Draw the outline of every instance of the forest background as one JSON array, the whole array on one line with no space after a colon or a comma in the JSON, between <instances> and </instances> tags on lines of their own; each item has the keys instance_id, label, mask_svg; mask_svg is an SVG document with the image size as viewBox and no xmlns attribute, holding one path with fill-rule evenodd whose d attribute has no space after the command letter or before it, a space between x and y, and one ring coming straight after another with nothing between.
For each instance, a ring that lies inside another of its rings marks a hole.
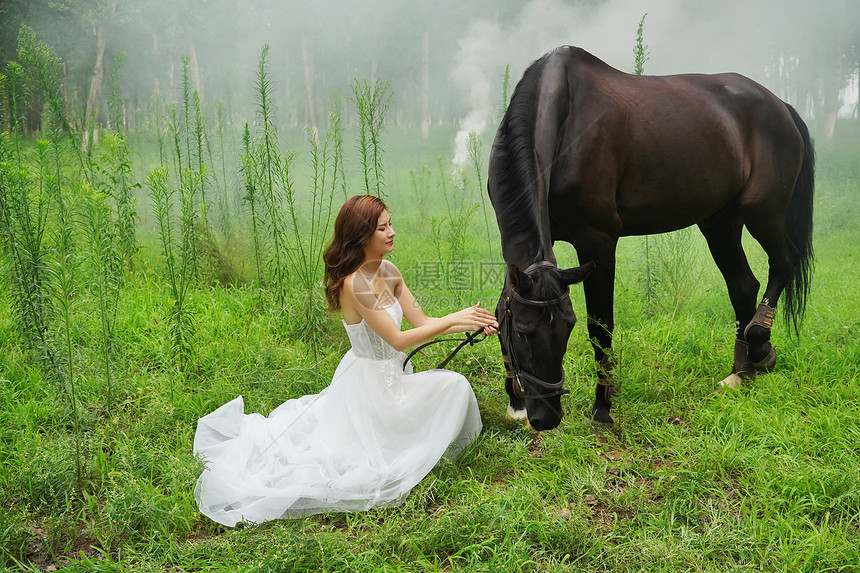
<instances>
[{"instance_id":1,"label":"forest background","mask_svg":"<svg viewBox=\"0 0 860 573\"><path fill-rule=\"evenodd\" d=\"M318 128L326 123L329 99L347 94L354 78L391 80L396 105L390 120L403 129L419 129L425 139L431 125L456 125L483 133L493 122L501 102L498 87L507 65L515 79L530 61L559 44L582 46L619 69L630 70L630 43L642 14L648 13L648 46L656 56L647 64L649 74L736 71L757 80L794 105L815 126L818 137L831 137L838 112L855 116L860 58L857 46L860 7L854 2L837 0L818 5L800 0L714 3L701 1L662 0L656 3L627 0L449 1L413 4L394 0L373 0L357 6L342 1L296 2L257 0L239 3L220 0L167 2L159 0L5 0L0 7L0 67L15 58L18 29L23 22L54 49L62 61L65 96L75 119L97 116L99 124L109 126L106 82L117 56L122 53L122 122L133 130L147 117L154 89L168 101L176 101L181 88L182 56L188 56L193 87L205 102L222 101L235 125L250 118L254 68L262 45L271 45L271 79L278 94L278 125ZM38 130L39 113L31 111L27 126Z\"/></svg>"}]
</instances>

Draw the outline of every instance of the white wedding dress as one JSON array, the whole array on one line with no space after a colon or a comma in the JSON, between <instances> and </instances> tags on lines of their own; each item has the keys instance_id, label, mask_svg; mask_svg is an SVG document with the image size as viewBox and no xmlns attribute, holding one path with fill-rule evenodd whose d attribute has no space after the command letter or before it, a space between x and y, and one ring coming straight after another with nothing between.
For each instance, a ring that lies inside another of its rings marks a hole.
<instances>
[{"instance_id":1,"label":"white wedding dress","mask_svg":"<svg viewBox=\"0 0 860 573\"><path fill-rule=\"evenodd\" d=\"M443 456L454 458L481 432L482 424L474 394L467 380L458 373L438 369L413 374L410 363L403 374L404 354L388 345L363 321L355 325L344 324L352 346L338 365L330 385L318 394L288 400L265 417L259 414L245 414L241 395L198 421L193 450L206 464L194 490L201 513L230 528L240 522L255 523L281 518L296 518L320 512L366 510L374 506L398 505ZM384 308L399 327L402 319L402 307L396 302Z\"/></svg>"}]
</instances>

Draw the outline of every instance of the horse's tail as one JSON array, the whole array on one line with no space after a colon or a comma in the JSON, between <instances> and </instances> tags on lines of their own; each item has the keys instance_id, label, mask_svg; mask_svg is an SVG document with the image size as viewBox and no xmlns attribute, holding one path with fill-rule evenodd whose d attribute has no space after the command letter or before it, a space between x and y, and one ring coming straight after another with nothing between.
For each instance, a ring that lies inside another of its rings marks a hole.
<instances>
[{"instance_id":1,"label":"horse's tail","mask_svg":"<svg viewBox=\"0 0 860 573\"><path fill-rule=\"evenodd\" d=\"M812 239L815 158L814 147L807 127L795 109L790 105L786 104L794 122L802 137L804 148L802 166L795 183L794 190L786 215L786 231L788 238L800 256L785 291L784 319L792 324L796 336L799 332L799 325L803 317L810 286L814 261Z\"/></svg>"}]
</instances>

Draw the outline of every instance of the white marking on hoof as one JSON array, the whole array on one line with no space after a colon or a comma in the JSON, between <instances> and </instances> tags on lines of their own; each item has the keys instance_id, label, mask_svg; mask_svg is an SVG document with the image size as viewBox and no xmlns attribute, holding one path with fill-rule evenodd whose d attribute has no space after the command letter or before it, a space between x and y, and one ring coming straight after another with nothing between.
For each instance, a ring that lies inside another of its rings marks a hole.
<instances>
[{"instance_id":1,"label":"white marking on hoof","mask_svg":"<svg viewBox=\"0 0 860 573\"><path fill-rule=\"evenodd\" d=\"M508 416L514 419L518 420L527 419L527 413L526 409L515 410L508 404L507 411Z\"/></svg>"},{"instance_id":2,"label":"white marking on hoof","mask_svg":"<svg viewBox=\"0 0 860 573\"><path fill-rule=\"evenodd\" d=\"M733 373L719 382L718 387L720 389L724 389L726 388L734 390L740 387L744 379L737 373Z\"/></svg>"}]
</instances>

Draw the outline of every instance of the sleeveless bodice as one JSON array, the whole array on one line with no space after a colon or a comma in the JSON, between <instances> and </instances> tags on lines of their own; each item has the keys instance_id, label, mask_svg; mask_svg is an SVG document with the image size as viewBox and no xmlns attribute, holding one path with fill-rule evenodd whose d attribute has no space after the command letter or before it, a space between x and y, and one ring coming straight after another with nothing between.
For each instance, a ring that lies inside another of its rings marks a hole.
<instances>
[{"instance_id":1,"label":"sleeveless bodice","mask_svg":"<svg viewBox=\"0 0 860 573\"><path fill-rule=\"evenodd\" d=\"M354 355L359 358L364 358L376 360L387 360L399 358L403 354L387 344L363 319L360 323L352 324L343 323L350 341ZM397 300L383 308L391 317L396 326L400 328L403 315L402 308Z\"/></svg>"}]
</instances>

